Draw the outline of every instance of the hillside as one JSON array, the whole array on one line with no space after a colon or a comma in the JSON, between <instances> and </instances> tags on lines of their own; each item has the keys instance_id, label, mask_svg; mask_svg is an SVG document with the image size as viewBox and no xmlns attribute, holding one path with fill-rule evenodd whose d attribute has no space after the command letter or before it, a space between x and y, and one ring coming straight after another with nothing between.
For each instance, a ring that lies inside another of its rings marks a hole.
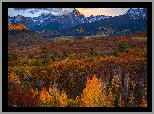
<instances>
[{"instance_id":1,"label":"hillside","mask_svg":"<svg viewBox=\"0 0 154 114\"><path fill-rule=\"evenodd\" d=\"M12 30L12 29L8 31L8 44L9 48L21 46L27 46L34 45L47 44L45 43L49 42L49 40L42 37L38 34L35 32L29 31L31 30L22 29L18 30L20 29L16 30L17 29L13 30L15 29ZM18 25L17 28L19 27Z\"/></svg>"},{"instance_id":2,"label":"hillside","mask_svg":"<svg viewBox=\"0 0 154 114\"><path fill-rule=\"evenodd\" d=\"M8 67L9 77L11 77L13 73L19 76L19 82L23 86L22 81L26 80L32 90L35 91L35 83L37 79L43 81L43 87L47 89L42 90L39 96L34 96L41 99L38 100L41 105L43 99L41 96L43 96L45 91L47 92L52 92L51 85L55 85L55 81L57 84L57 91L65 91L67 97L65 101L69 103L64 106L70 106L75 105L80 106L89 106L79 101L75 101L78 99L84 102L83 98L86 94L85 89L89 92L95 88L89 85L90 89L87 85L89 80L92 80L94 76L107 86L104 93L107 97L109 95L107 94L116 95L114 87L119 87L113 84L114 76L117 77L115 70L120 67L121 73L121 78L122 84L118 91L119 91L118 95L125 95L125 83L124 81L127 75L131 76L132 82L130 87L134 86L134 89L129 91L129 99L131 96L130 92L134 92L134 100L135 104L129 104L123 96L122 101L127 103L122 106L140 106L142 97L143 95L146 100L146 93L144 96L142 93L143 89L148 87L147 86L146 78L147 76L146 72L147 68L147 38L140 39L131 37L131 36L127 37L123 36L119 36L112 38L98 38L92 39L76 40L72 42L51 42L43 45L39 45L23 47L19 47L9 48L9 58ZM103 106L117 106L113 102L112 104L100 105ZM144 84L144 88L138 84L140 83ZM27 79L25 78L27 72L29 72ZM75 103L74 105L70 103L70 100ZM14 94L17 96L18 95L14 90ZM14 97L10 94L9 98ZM51 100L51 104L49 103L50 106L53 106ZM63 97L58 96L60 100ZM110 103L113 100L108 99ZM135 82L136 86L132 85ZM91 94L90 98L94 96ZM19 101L15 101L17 102L17 107ZM100 97L99 93L97 96ZM112 94L110 92L112 89ZM89 105L93 106L94 104ZM25 84L25 88L27 87Z\"/></svg>"},{"instance_id":3,"label":"hillside","mask_svg":"<svg viewBox=\"0 0 154 114\"><path fill-rule=\"evenodd\" d=\"M145 19L129 19L128 16L122 15L124 16L118 16L107 19L105 19L93 22L89 24L87 23L78 25L71 28L66 29L61 31L62 34L65 35L74 35L78 36L91 35L96 35L100 33L102 34L102 36L106 34L111 35L109 36L129 35L129 34L145 30L148 28L146 28L147 24L147 20Z\"/></svg>"}]
</instances>

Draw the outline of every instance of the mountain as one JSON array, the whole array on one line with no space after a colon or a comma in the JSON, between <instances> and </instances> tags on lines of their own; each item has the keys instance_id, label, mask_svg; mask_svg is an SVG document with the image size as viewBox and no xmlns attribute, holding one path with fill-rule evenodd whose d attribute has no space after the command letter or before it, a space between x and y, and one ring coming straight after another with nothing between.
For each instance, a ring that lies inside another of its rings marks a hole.
<instances>
[{"instance_id":1,"label":"mountain","mask_svg":"<svg viewBox=\"0 0 154 114\"><path fill-rule=\"evenodd\" d=\"M107 16L103 15L96 16L86 17L77 10L74 8L72 12L71 12L66 15L65 14L63 15L57 16L53 15L50 13L46 15L45 14L39 15L41 16L30 18L32 17L25 17L21 15L17 14L19 15L12 17L8 16L8 23L11 24L19 24L17 23L23 24L28 28L31 30L35 31L38 30L60 30L68 28L75 26L79 24L88 23L94 22L105 18L111 18L111 16Z\"/></svg>"},{"instance_id":2,"label":"mountain","mask_svg":"<svg viewBox=\"0 0 154 114\"><path fill-rule=\"evenodd\" d=\"M66 29L61 31L62 35L72 35L83 36L87 35L89 36L93 35L102 36L110 35L108 36L123 35L129 35L129 34L144 30L148 29L147 28L147 10L144 8L131 8L123 15L121 15L110 18L105 17L105 18L89 23L86 23L75 26L71 28Z\"/></svg>"},{"instance_id":3,"label":"mountain","mask_svg":"<svg viewBox=\"0 0 154 114\"><path fill-rule=\"evenodd\" d=\"M145 8L130 8L124 15L128 16L130 19L147 19L147 9Z\"/></svg>"},{"instance_id":4,"label":"mountain","mask_svg":"<svg viewBox=\"0 0 154 114\"><path fill-rule=\"evenodd\" d=\"M109 36L118 35L125 35L137 32L138 31L146 30L147 28L147 9L145 8L130 8L125 14L117 16L112 17L112 16L99 15L95 16L91 15L90 17L86 17L76 9L74 8L70 13L58 16L52 15L51 13L47 14L43 14L37 17L32 18L19 15L12 17L8 16L8 23L15 24L23 24L28 28L33 31L46 30L57 31L61 32L55 35L58 36L63 35L70 36L78 36L93 35L102 36L111 35ZM54 36L53 34L47 33L47 36L46 35L43 37L47 37Z\"/></svg>"}]
</instances>

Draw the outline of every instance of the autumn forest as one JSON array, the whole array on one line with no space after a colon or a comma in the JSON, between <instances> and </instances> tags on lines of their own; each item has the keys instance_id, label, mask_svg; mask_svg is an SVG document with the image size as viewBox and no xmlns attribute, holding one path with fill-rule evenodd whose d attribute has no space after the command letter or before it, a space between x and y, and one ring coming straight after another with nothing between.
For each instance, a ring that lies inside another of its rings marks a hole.
<instances>
[{"instance_id":1,"label":"autumn forest","mask_svg":"<svg viewBox=\"0 0 154 114\"><path fill-rule=\"evenodd\" d=\"M83 31L77 31L78 29L72 27L72 31L81 32L76 35L61 35L59 30L42 30L32 31L21 21L19 24L8 24L8 106L11 107L147 107L147 29L140 30L132 29L136 32L128 33L129 29L122 29L118 34L114 29L110 29L103 25L96 28L93 35L85 35L84 31L92 31L92 29L82 27ZM78 14L81 19L81 15L74 9L73 11L78 13ZM21 15L19 18L24 19ZM69 33L65 31L62 32L64 33ZM111 25L110 28L114 28ZM107 21L111 18L107 19Z\"/></svg>"}]
</instances>

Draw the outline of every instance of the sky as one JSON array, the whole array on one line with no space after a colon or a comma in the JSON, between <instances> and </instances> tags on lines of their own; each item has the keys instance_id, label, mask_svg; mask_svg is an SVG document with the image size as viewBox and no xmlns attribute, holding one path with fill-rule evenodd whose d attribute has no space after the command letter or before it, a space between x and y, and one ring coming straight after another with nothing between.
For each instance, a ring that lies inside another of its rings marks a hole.
<instances>
[{"instance_id":1,"label":"sky","mask_svg":"<svg viewBox=\"0 0 154 114\"><path fill-rule=\"evenodd\" d=\"M8 16L17 16L18 14L26 17L37 17L41 15L42 14L47 14L51 13L53 15L60 15L67 14L73 10L73 8L8 8ZM94 16L101 15L115 16L122 15L127 12L129 8L76 8L79 12L83 14L84 16L89 17L92 15Z\"/></svg>"}]
</instances>

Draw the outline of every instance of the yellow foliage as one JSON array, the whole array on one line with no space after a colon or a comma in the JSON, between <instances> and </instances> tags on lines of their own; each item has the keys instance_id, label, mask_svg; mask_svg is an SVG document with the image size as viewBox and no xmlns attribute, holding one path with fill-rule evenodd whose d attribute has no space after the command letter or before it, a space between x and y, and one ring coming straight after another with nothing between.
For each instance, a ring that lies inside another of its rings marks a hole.
<instances>
[{"instance_id":1,"label":"yellow foliage","mask_svg":"<svg viewBox=\"0 0 154 114\"><path fill-rule=\"evenodd\" d=\"M110 93L108 95L105 93L103 93L102 96L102 107L113 107L114 106L114 102L115 96L114 94Z\"/></svg>"},{"instance_id":2,"label":"yellow foliage","mask_svg":"<svg viewBox=\"0 0 154 114\"><path fill-rule=\"evenodd\" d=\"M40 92L40 99L43 101L47 101L51 100L52 97L50 96L48 92L44 89Z\"/></svg>"},{"instance_id":3,"label":"yellow foliage","mask_svg":"<svg viewBox=\"0 0 154 114\"><path fill-rule=\"evenodd\" d=\"M105 106L109 107L113 107L115 98L115 94L112 93L112 88L109 88L109 93L106 98L106 102L107 102Z\"/></svg>"},{"instance_id":4,"label":"yellow foliage","mask_svg":"<svg viewBox=\"0 0 154 114\"><path fill-rule=\"evenodd\" d=\"M30 90L33 92L33 97L37 95L38 95L38 90L32 90L34 89Z\"/></svg>"},{"instance_id":5,"label":"yellow foliage","mask_svg":"<svg viewBox=\"0 0 154 114\"><path fill-rule=\"evenodd\" d=\"M66 92L62 91L61 95L60 93L57 89L55 94L54 91L50 86L49 91L48 93L44 88L40 93L40 98L42 106L45 106L50 107L48 106L52 107L55 106L58 107L56 106L61 107L66 107L67 105L67 96Z\"/></svg>"},{"instance_id":6,"label":"yellow foliage","mask_svg":"<svg viewBox=\"0 0 154 114\"><path fill-rule=\"evenodd\" d=\"M50 106L54 106L54 97L50 95L49 94L44 88L42 91L41 89L40 96L41 103L40 101L41 106L50 107Z\"/></svg>"},{"instance_id":7,"label":"yellow foliage","mask_svg":"<svg viewBox=\"0 0 154 114\"><path fill-rule=\"evenodd\" d=\"M125 107L124 102L124 100L122 98L122 94L120 94L120 98L118 100L118 106L121 107Z\"/></svg>"},{"instance_id":8,"label":"yellow foliage","mask_svg":"<svg viewBox=\"0 0 154 114\"><path fill-rule=\"evenodd\" d=\"M117 87L118 89L120 87L122 83L118 75L115 75L112 80L112 85Z\"/></svg>"},{"instance_id":9,"label":"yellow foliage","mask_svg":"<svg viewBox=\"0 0 154 114\"><path fill-rule=\"evenodd\" d=\"M20 80L18 76L15 76L13 72L8 76L8 80L9 80L14 83L20 84Z\"/></svg>"},{"instance_id":10,"label":"yellow foliage","mask_svg":"<svg viewBox=\"0 0 154 114\"><path fill-rule=\"evenodd\" d=\"M75 100L71 99L68 99L67 101L68 107L80 107L80 103L81 99L77 96Z\"/></svg>"},{"instance_id":11,"label":"yellow foliage","mask_svg":"<svg viewBox=\"0 0 154 114\"><path fill-rule=\"evenodd\" d=\"M57 101L58 100L60 108L61 107L66 107L67 105L67 97L66 92L62 91L62 93L60 95L59 93L57 97L58 97Z\"/></svg>"},{"instance_id":12,"label":"yellow foliage","mask_svg":"<svg viewBox=\"0 0 154 114\"><path fill-rule=\"evenodd\" d=\"M143 98L142 97L142 101L140 106L143 107L147 107L147 101Z\"/></svg>"},{"instance_id":13,"label":"yellow foliage","mask_svg":"<svg viewBox=\"0 0 154 114\"><path fill-rule=\"evenodd\" d=\"M136 103L135 98L133 94L130 94L129 100L127 104L129 107L136 107L137 106Z\"/></svg>"},{"instance_id":14,"label":"yellow foliage","mask_svg":"<svg viewBox=\"0 0 154 114\"><path fill-rule=\"evenodd\" d=\"M116 96L112 94L110 90L109 96L108 94L107 96L106 93L102 91L102 90L106 88L106 85L102 82L99 80L94 76L91 81L90 79L87 80L87 84L86 87L83 91L83 94L81 98L81 107L112 107L114 102L115 97Z\"/></svg>"}]
</instances>

